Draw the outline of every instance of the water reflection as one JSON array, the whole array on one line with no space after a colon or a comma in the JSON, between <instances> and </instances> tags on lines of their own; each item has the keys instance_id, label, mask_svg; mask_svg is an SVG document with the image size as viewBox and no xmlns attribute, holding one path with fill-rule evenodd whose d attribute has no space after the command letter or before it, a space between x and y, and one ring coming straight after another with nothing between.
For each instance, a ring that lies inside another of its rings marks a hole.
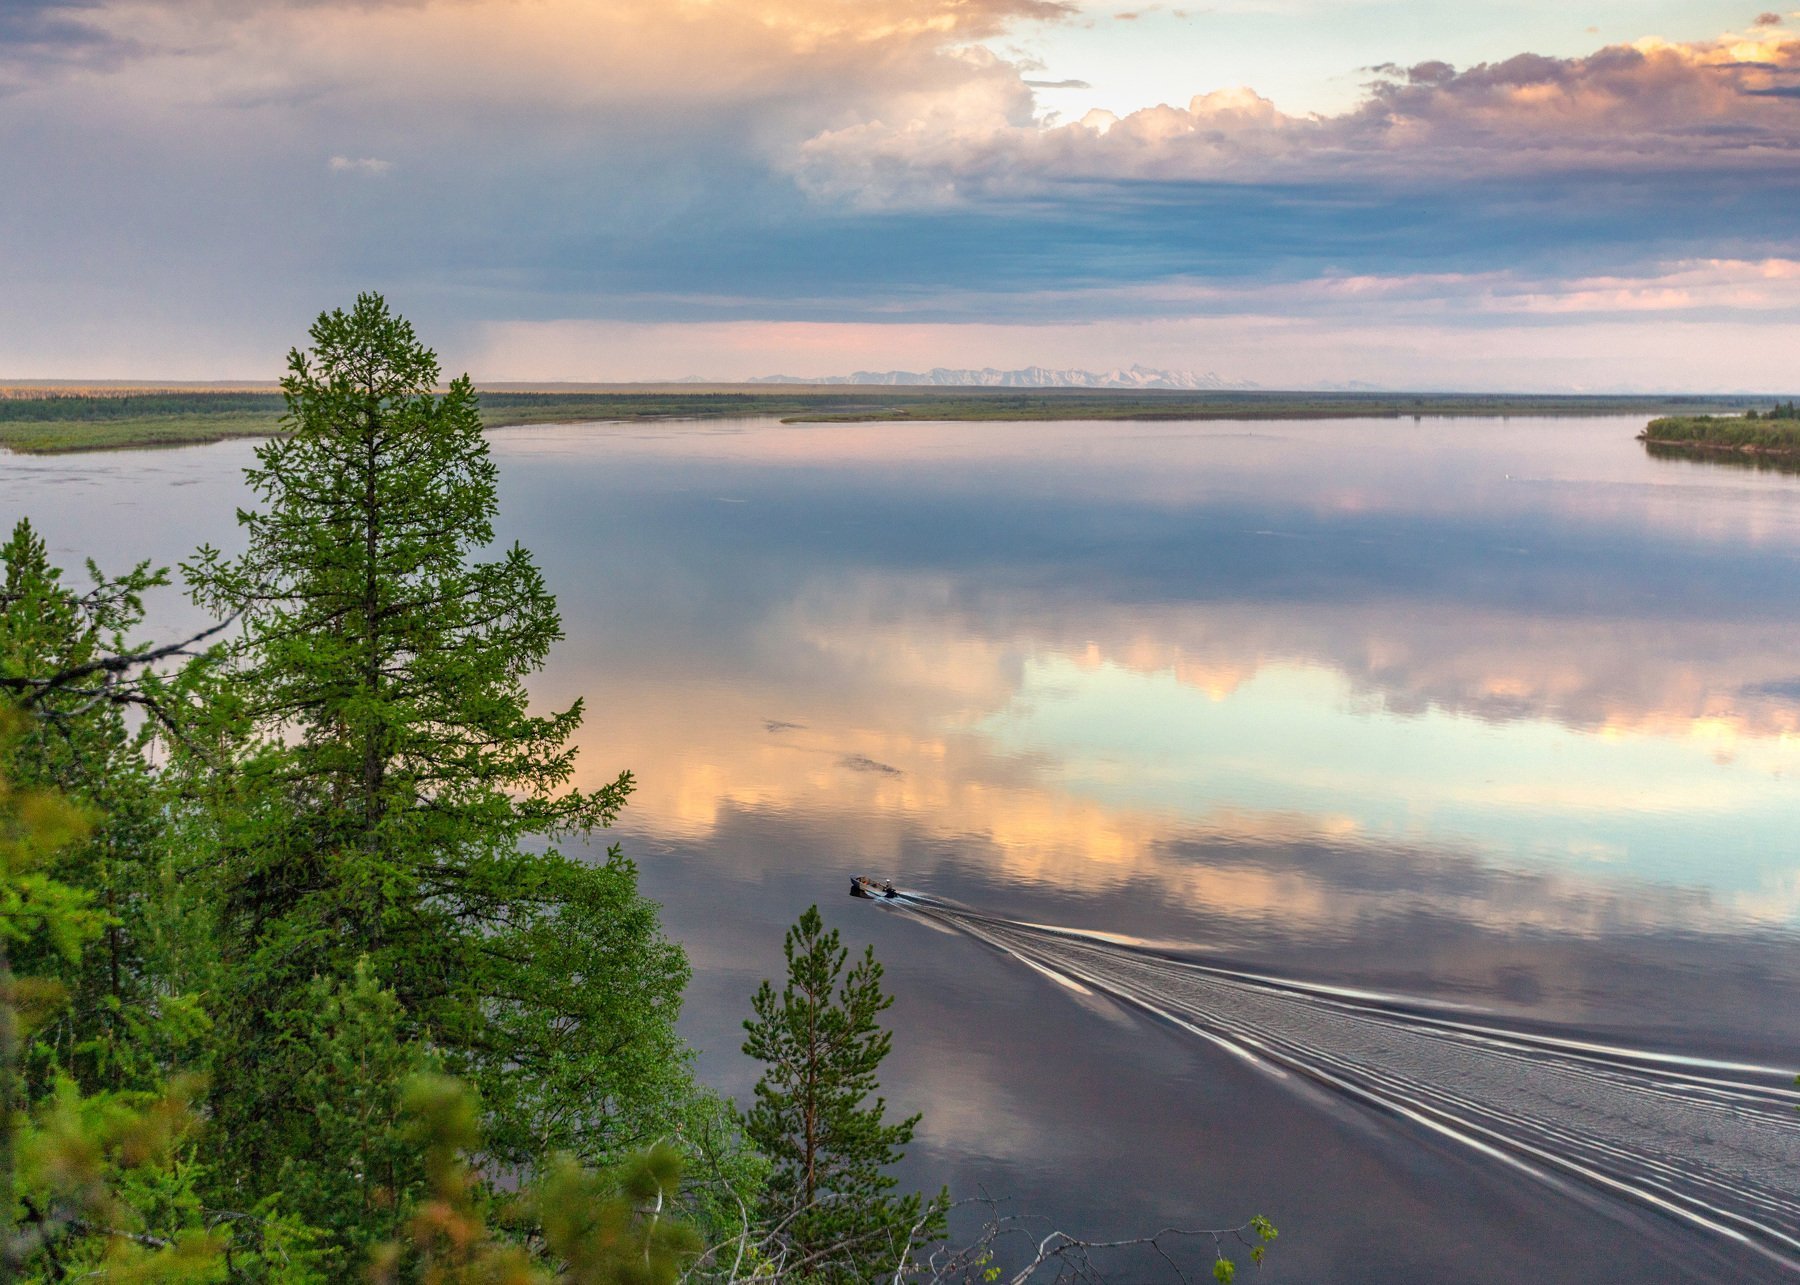
<instances>
[{"instance_id":1,"label":"water reflection","mask_svg":"<svg viewBox=\"0 0 1800 1285\"><path fill-rule=\"evenodd\" d=\"M1800 460L1791 456L1712 450L1647 440L1644 444L1648 455L1657 459L1716 465L1757 471L1791 474L1800 473Z\"/></svg>"},{"instance_id":2,"label":"water reflection","mask_svg":"<svg viewBox=\"0 0 1800 1285\"><path fill-rule=\"evenodd\" d=\"M855 873L886 873L978 907L1173 944L1334 982L1377 985L1651 1046L1800 1066L1796 756L1800 754L1800 489L1779 473L1673 468L1638 449L1633 421L1412 421L1236 425L571 426L498 432L503 537L533 548L562 604L568 637L534 691L546 701L589 700L581 769L595 782L629 766L640 780L622 835L696 966L685 1026L718 1084L747 1092L738 1025L754 981L777 970L781 927ZM916 1177L980 1182L1096 1233L1262 1208L1289 1229L1271 1280L1581 1279L1755 1273L1634 1214L1578 1209L1368 1118L1310 1101L947 937L844 905L832 917L882 953L899 999L890 1098L927 1116ZM61 552L176 562L203 539L231 546L243 443L196 451L0 463L0 519L29 510ZM169 595L156 608L172 633L191 612Z\"/></svg>"},{"instance_id":3,"label":"water reflection","mask_svg":"<svg viewBox=\"0 0 1800 1285\"><path fill-rule=\"evenodd\" d=\"M555 683L569 693L600 690L613 716L586 758L597 775L628 762L642 781L633 824L702 837L725 805L850 815L871 843L896 816L992 842L1012 880L1089 892L1150 878L1195 895L1155 857L1168 841L1198 833L1256 836L1272 845L1324 836L1368 847L1446 845L1510 867L1541 865L1577 882L1694 892L1704 905L1632 894L1647 923L1664 913L1692 932L1793 925L1800 868L1783 841L1800 817L1784 781L1800 754L1794 625L1800 511L1788 491L1650 483L1624 425L1577 423L1285 426L1263 432L1053 426L856 429L749 428L732 434L623 435L608 442L606 478L581 471L585 443L565 432L499 438L533 548L557 547L587 570L595 612L576 623ZM1265 891L1263 914L1307 921L1306 900L1288 886ZM603 553L615 539L633 549L622 578ZM1568 898L1569 931L1588 920L1588 898Z\"/></svg>"}]
</instances>

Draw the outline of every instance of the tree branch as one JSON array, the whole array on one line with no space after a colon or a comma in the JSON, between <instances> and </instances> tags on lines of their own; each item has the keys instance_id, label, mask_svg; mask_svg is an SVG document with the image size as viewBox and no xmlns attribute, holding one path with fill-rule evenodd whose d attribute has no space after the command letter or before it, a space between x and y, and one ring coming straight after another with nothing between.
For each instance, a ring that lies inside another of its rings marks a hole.
<instances>
[{"instance_id":1,"label":"tree branch","mask_svg":"<svg viewBox=\"0 0 1800 1285\"><path fill-rule=\"evenodd\" d=\"M25 692L24 705L31 707L49 695L83 679L98 674L106 675L108 684L117 676L170 657L196 655L192 648L227 629L236 621L239 613L234 612L222 622L176 643L137 652L107 656L62 670L55 674L40 678L25 676L0 676L0 691Z\"/></svg>"}]
</instances>

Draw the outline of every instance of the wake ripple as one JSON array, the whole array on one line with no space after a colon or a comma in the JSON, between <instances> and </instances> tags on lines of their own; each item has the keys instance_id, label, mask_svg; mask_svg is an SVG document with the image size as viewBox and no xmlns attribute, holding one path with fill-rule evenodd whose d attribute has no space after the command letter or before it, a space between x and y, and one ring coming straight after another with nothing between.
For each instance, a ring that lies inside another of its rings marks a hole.
<instances>
[{"instance_id":1,"label":"wake ripple","mask_svg":"<svg viewBox=\"0 0 1800 1285\"><path fill-rule=\"evenodd\" d=\"M1509 1028L1498 1019L1385 995L1341 989L1174 958L1076 931L1006 920L914 894L885 903L975 938L1054 978L1121 999L1263 1067L1294 1074L1544 1179L1555 1174L1753 1248L1793 1271L1800 1271L1800 1117L1792 1070L1645 1051Z\"/></svg>"}]
</instances>

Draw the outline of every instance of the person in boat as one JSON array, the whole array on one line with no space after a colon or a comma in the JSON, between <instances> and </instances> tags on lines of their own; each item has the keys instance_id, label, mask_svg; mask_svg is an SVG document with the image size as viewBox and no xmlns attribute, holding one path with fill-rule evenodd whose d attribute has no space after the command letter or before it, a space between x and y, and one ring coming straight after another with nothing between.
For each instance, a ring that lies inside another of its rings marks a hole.
<instances>
[{"instance_id":1,"label":"person in boat","mask_svg":"<svg viewBox=\"0 0 1800 1285\"><path fill-rule=\"evenodd\" d=\"M894 884L891 880L887 880L880 885L883 896L891 899L897 895L897 890Z\"/></svg>"}]
</instances>

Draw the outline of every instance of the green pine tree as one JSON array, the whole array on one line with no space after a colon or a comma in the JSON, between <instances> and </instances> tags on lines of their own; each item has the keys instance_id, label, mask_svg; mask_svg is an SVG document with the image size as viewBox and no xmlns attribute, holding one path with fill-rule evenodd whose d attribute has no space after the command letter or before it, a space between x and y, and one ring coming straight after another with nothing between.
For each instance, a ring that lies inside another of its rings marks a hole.
<instances>
[{"instance_id":1,"label":"green pine tree","mask_svg":"<svg viewBox=\"0 0 1800 1285\"><path fill-rule=\"evenodd\" d=\"M309 1047L321 1039L315 978L351 985L359 962L397 1005L397 1035L473 1085L483 1103L490 1172L566 1149L585 1163L609 1160L666 1133L694 1096L686 1052L673 1031L688 967L637 890L635 870L615 849L598 865L540 850L540 839L585 834L612 821L632 785L627 773L591 793L568 789L582 707L531 713L524 684L562 634L554 600L529 554L518 545L481 557L494 538L496 478L467 376L438 393L439 363L378 295L361 295L352 310L322 314L283 382L289 434L262 444L248 480L262 507L239 514L248 550L235 560L206 547L185 567L197 602L242 619L217 708L235 720L213 731L237 762L220 797L217 863L225 963L214 1108L250 1197L261 1195L293 1156L318 1169L355 1169L359 1154L315 1137ZM348 1247L385 1233L384 1221L347 1208L321 1220L346 1232ZM311 1190L357 1190L319 1178Z\"/></svg>"},{"instance_id":2,"label":"green pine tree","mask_svg":"<svg viewBox=\"0 0 1800 1285\"><path fill-rule=\"evenodd\" d=\"M13 970L18 958L55 956L76 965L114 922L91 890L65 882L55 873L69 853L87 843L104 820L53 788L17 784L5 767L32 738L32 720L0 703L0 1280L31 1283L75 1280L244 1282L248 1285L320 1285L311 1263L309 1231L269 1206L226 1220L205 1209L199 1188L204 1166L197 1156L203 1124L190 1105L199 1085L189 1076L148 1087L84 1092L72 1077L56 1072L43 1087L34 1087L23 1068L44 1062L56 1028L81 1001L80 988L41 974L24 977Z\"/></svg>"},{"instance_id":3,"label":"green pine tree","mask_svg":"<svg viewBox=\"0 0 1800 1285\"><path fill-rule=\"evenodd\" d=\"M404 1204L422 1188L424 1172L418 1150L403 1134L402 1083L424 1068L419 1046L401 1042L401 1009L391 993L380 988L361 960L348 981L315 978L304 998L313 1019L297 1026L295 1057L304 1061L296 1095L313 1103L314 1147L283 1157L274 1185L286 1206L324 1232L332 1254L326 1265L345 1279L356 1276L365 1243L396 1233Z\"/></svg>"},{"instance_id":4,"label":"green pine tree","mask_svg":"<svg viewBox=\"0 0 1800 1285\"><path fill-rule=\"evenodd\" d=\"M881 990L882 970L870 947L846 974L848 952L835 929L827 933L815 904L784 936L787 982L779 995L766 979L753 998L744 1052L764 1063L745 1133L773 1165L763 1210L786 1253L785 1270L802 1279L849 1283L890 1277L913 1248L941 1234L943 1195L928 1203L919 1193L896 1195L897 1180L887 1171L911 1140L920 1116L887 1123L884 1099L876 1095L878 1068L890 1049L892 1036L876 1020L894 1001Z\"/></svg>"},{"instance_id":5,"label":"green pine tree","mask_svg":"<svg viewBox=\"0 0 1800 1285\"><path fill-rule=\"evenodd\" d=\"M68 990L69 1002L34 1040L24 1070L39 1090L59 1075L71 1076L84 1090L150 1088L161 1081L176 1050L192 1044L205 1024L192 995L172 991L165 940L186 927L166 876L167 856L163 843L169 801L142 753L149 722L134 731L125 718L119 674L105 663L129 650L128 635L142 623L142 593L168 581L144 563L118 578L106 576L90 562L86 587L70 587L29 521L20 520L0 550L0 688L31 697L38 717L24 721L0 763L0 770L18 785L55 789L87 810L94 822L85 838L58 851L51 872L60 882L86 890L104 916L98 940L78 955L63 955L41 937L18 944L15 964ZM50 684L21 692L20 683Z\"/></svg>"}]
</instances>

